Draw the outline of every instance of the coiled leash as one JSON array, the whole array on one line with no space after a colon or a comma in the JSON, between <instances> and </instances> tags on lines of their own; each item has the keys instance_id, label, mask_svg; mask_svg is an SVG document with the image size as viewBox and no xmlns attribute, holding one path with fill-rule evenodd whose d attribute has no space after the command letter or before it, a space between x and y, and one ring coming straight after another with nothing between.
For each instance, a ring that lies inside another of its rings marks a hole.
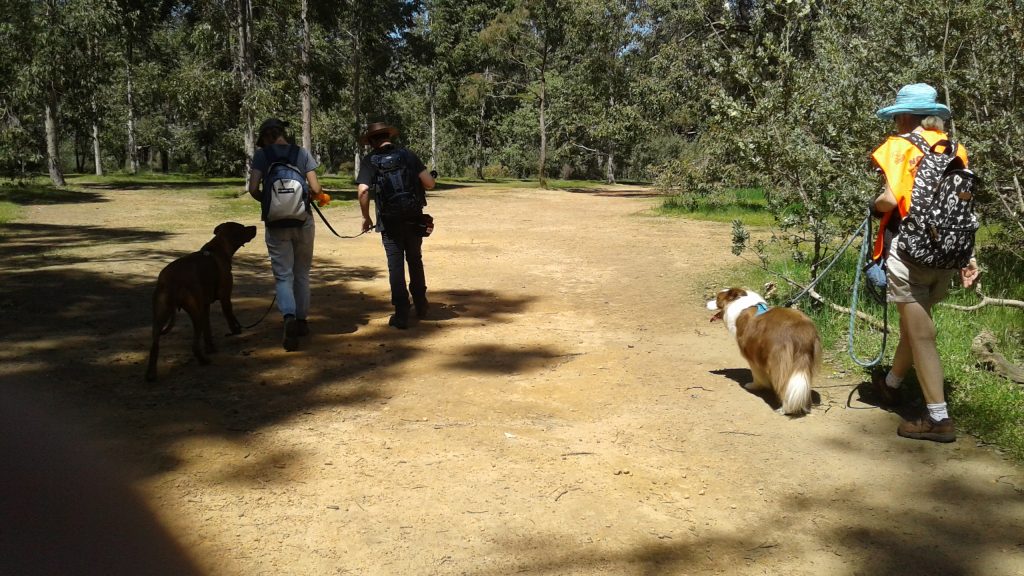
<instances>
[{"instance_id":1,"label":"coiled leash","mask_svg":"<svg viewBox=\"0 0 1024 576\"><path fill-rule=\"evenodd\" d=\"M850 307L850 320L848 336L848 353L852 361L859 366L869 368L878 365L884 356L887 341L888 329L888 313L889 307L887 302L882 303L883 315L882 342L877 356L870 360L864 360L858 357L854 350L854 339L856 314L861 278L866 265L872 242L871 227L872 214L870 208L864 222L858 230L864 232L864 238L857 263Z\"/></svg>"},{"instance_id":2,"label":"coiled leash","mask_svg":"<svg viewBox=\"0 0 1024 576\"><path fill-rule=\"evenodd\" d=\"M865 220L857 227L828 264L811 283L795 296L789 299L783 306L790 307L814 288L837 262L858 236L864 236L857 265L852 293L850 309L850 326L848 336L848 353L855 364L864 367L872 367L880 363L884 355L888 331L888 304L883 304L883 323L881 348L877 356L870 360L863 360L856 355L853 347L856 318L857 303L859 296L859 286L871 243L871 223L872 215L869 209Z\"/></svg>"}]
</instances>

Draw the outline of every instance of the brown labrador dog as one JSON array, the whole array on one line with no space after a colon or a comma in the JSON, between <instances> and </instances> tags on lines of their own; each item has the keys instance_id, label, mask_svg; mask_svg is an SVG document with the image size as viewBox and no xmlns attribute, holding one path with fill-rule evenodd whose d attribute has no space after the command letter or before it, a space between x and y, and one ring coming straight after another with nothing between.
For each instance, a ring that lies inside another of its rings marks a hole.
<instances>
[{"instance_id":1,"label":"brown labrador dog","mask_svg":"<svg viewBox=\"0 0 1024 576\"><path fill-rule=\"evenodd\" d=\"M190 317L193 328L193 352L199 363L205 365L209 363L206 353L214 352L211 330L209 309L212 303L218 299L232 334L239 334L243 328L233 313L231 301L233 282L231 267L233 255L242 246L254 238L257 230L255 226L246 226L233 222L224 222L214 229L214 238L204 245L200 251L182 257L168 264L159 275L153 298L153 315L152 342L146 375L148 382L156 379L160 336L169 332L173 326L177 310L184 309ZM205 347L200 347L200 337L204 339Z\"/></svg>"}]
</instances>

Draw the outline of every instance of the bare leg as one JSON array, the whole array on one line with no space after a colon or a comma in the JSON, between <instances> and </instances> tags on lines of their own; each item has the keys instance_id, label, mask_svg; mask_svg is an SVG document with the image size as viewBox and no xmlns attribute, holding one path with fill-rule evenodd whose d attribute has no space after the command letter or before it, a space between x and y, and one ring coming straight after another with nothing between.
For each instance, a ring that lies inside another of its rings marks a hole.
<instances>
[{"instance_id":1,"label":"bare leg","mask_svg":"<svg viewBox=\"0 0 1024 576\"><path fill-rule=\"evenodd\" d=\"M912 354L912 359L925 401L929 404L936 404L945 402L943 383L944 383L944 373L936 344L936 329L929 309L916 302L897 303L897 308L900 315L901 336L894 361L893 370L896 371L898 362L905 362L905 358L900 357L900 348L909 348ZM910 367L902 367L904 371ZM901 372L895 372L898 377Z\"/></svg>"}]
</instances>

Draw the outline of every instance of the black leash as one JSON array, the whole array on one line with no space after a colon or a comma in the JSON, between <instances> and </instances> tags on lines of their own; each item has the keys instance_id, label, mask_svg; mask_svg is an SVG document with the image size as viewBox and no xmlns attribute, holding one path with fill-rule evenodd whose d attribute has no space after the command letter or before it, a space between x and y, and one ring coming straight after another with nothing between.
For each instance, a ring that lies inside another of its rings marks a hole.
<instances>
[{"instance_id":1,"label":"black leash","mask_svg":"<svg viewBox=\"0 0 1024 576\"><path fill-rule=\"evenodd\" d=\"M243 326L242 328L247 330L252 328L256 326L262 322L267 316L273 307L276 301L276 293L270 304L265 311L257 321L249 325Z\"/></svg>"},{"instance_id":2,"label":"black leash","mask_svg":"<svg viewBox=\"0 0 1024 576\"><path fill-rule=\"evenodd\" d=\"M314 201L309 204L314 208L321 219L331 232L337 237L345 239L354 239L368 232L369 229L363 231L357 235L349 236L340 235L331 225ZM272 309L276 301L276 293L275 295L265 311L255 323L241 327L247 330L259 325L267 316Z\"/></svg>"},{"instance_id":3,"label":"black leash","mask_svg":"<svg viewBox=\"0 0 1024 576\"><path fill-rule=\"evenodd\" d=\"M310 205L314 208L321 219L331 232L337 237L345 239L353 239L358 237L368 232L369 229L363 231L357 235L349 236L340 235L331 225L324 215L315 202L311 202Z\"/></svg>"}]
</instances>

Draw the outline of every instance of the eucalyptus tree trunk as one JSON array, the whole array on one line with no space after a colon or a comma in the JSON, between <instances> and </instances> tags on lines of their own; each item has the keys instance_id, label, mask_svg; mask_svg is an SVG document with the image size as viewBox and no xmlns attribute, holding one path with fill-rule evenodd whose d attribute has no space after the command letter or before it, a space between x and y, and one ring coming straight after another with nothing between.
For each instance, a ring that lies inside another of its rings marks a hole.
<instances>
[{"instance_id":1,"label":"eucalyptus tree trunk","mask_svg":"<svg viewBox=\"0 0 1024 576\"><path fill-rule=\"evenodd\" d=\"M436 169L437 148L436 127L435 91L435 85L433 81L431 81L428 88L430 123L431 149L430 168Z\"/></svg>"},{"instance_id":2,"label":"eucalyptus tree trunk","mask_svg":"<svg viewBox=\"0 0 1024 576\"><path fill-rule=\"evenodd\" d=\"M101 157L101 150L99 134L99 124L94 120L92 124L92 144L94 160L95 175L99 176L103 176L103 171ZM93 107L94 115L96 109L94 100Z\"/></svg>"},{"instance_id":3,"label":"eucalyptus tree trunk","mask_svg":"<svg viewBox=\"0 0 1024 576\"><path fill-rule=\"evenodd\" d=\"M481 89L479 111L475 139L475 171L477 179L484 179L483 170L483 149L484 145L483 138L483 134L485 122L486 104L487 99L485 91ZM490 79L490 68L486 67L484 74L485 88Z\"/></svg>"},{"instance_id":4,"label":"eucalyptus tree trunk","mask_svg":"<svg viewBox=\"0 0 1024 576\"><path fill-rule=\"evenodd\" d=\"M541 86L539 98L540 102L539 117L540 147L538 165L538 177L541 188L547 188L547 180L545 170L547 150L546 117L545 118L546 106L546 89L544 79L542 75L541 82Z\"/></svg>"},{"instance_id":5,"label":"eucalyptus tree trunk","mask_svg":"<svg viewBox=\"0 0 1024 576\"><path fill-rule=\"evenodd\" d=\"M236 68L242 91L242 102L243 143L245 158L245 164L243 177L248 177L256 144L255 139L255 121L251 103L255 77L252 46L251 26L252 20L252 8L250 0L236 0L236 29L237 33L236 60Z\"/></svg>"},{"instance_id":6,"label":"eucalyptus tree trunk","mask_svg":"<svg viewBox=\"0 0 1024 576\"><path fill-rule=\"evenodd\" d=\"M615 151L614 144L610 143L609 144L606 165L606 184L616 184L615 173L615 165L614 161L615 155Z\"/></svg>"},{"instance_id":7,"label":"eucalyptus tree trunk","mask_svg":"<svg viewBox=\"0 0 1024 576\"><path fill-rule=\"evenodd\" d=\"M127 151L130 174L137 174L139 170L139 163L136 139L136 132L133 99L133 90L132 49L130 41L126 53L126 82L127 104Z\"/></svg>"},{"instance_id":8,"label":"eucalyptus tree trunk","mask_svg":"<svg viewBox=\"0 0 1024 576\"><path fill-rule=\"evenodd\" d=\"M538 180L541 188L547 188L547 180L545 171L547 151L546 112L546 69L549 55L547 41L547 37L545 36L542 52L541 62L539 72L540 85L539 94L539 121L540 143L538 166Z\"/></svg>"},{"instance_id":9,"label":"eucalyptus tree trunk","mask_svg":"<svg viewBox=\"0 0 1024 576\"><path fill-rule=\"evenodd\" d=\"M57 108L56 97L51 94L45 105L45 115L44 122L47 150L47 162L49 173L51 180L55 186L64 187L66 183L60 166L58 133L56 116L57 114Z\"/></svg>"},{"instance_id":10,"label":"eucalyptus tree trunk","mask_svg":"<svg viewBox=\"0 0 1024 576\"><path fill-rule=\"evenodd\" d=\"M300 19L302 32L300 84L301 88L302 112L302 146L313 155L312 140L312 115L311 92L310 61L310 29L308 19L308 0L301 0Z\"/></svg>"},{"instance_id":11,"label":"eucalyptus tree trunk","mask_svg":"<svg viewBox=\"0 0 1024 576\"><path fill-rule=\"evenodd\" d=\"M99 122L98 107L95 92L90 97L90 102L92 117L91 132L92 146L94 161L94 167L95 175L99 176L103 176L101 149L99 135ZM88 51L90 55L94 60L98 58L95 47L95 43L90 41L88 45ZM94 70L91 75L91 79L94 87L99 85Z\"/></svg>"},{"instance_id":12,"label":"eucalyptus tree trunk","mask_svg":"<svg viewBox=\"0 0 1024 576\"><path fill-rule=\"evenodd\" d=\"M354 150L354 177L358 176L359 167L361 162L363 145L358 142L359 133L362 126L361 99L361 69L362 63L360 55L361 51L359 30L357 28L352 34L353 43L352 58L351 62L352 68L352 116L357 138Z\"/></svg>"}]
</instances>

